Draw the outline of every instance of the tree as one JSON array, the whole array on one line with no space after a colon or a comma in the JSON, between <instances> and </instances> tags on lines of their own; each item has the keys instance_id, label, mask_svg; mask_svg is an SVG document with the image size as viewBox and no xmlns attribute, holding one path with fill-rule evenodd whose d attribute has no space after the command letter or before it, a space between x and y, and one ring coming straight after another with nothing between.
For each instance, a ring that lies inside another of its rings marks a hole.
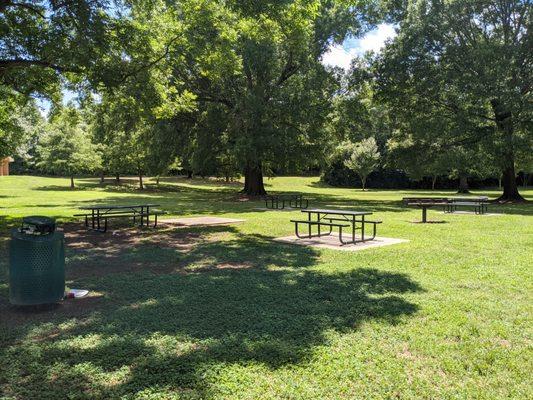
<instances>
[{"instance_id":1,"label":"tree","mask_svg":"<svg viewBox=\"0 0 533 400\"><path fill-rule=\"evenodd\" d=\"M410 178L417 180L421 180L426 177L431 177L432 189L435 190L436 181L439 176L445 176L450 174L453 168L446 156L446 153L441 152L438 144L415 141L412 136L404 135L395 130L387 142L387 162L391 165L400 168L407 173Z\"/></svg>"},{"instance_id":2,"label":"tree","mask_svg":"<svg viewBox=\"0 0 533 400\"><path fill-rule=\"evenodd\" d=\"M81 83L84 78L95 84L105 81L116 81L122 74L117 72L126 64L121 57L122 40L127 36L128 20L111 16L120 14L123 6L119 1L114 1L111 13L111 0L56 1L52 0L26 1L0 0L0 84L26 96L33 95L45 96L58 101L62 82Z\"/></svg>"},{"instance_id":3,"label":"tree","mask_svg":"<svg viewBox=\"0 0 533 400\"><path fill-rule=\"evenodd\" d=\"M138 4L134 9L139 22L146 26L146 32L171 32L177 39L166 48L166 54L155 69L170 71L170 79L163 73L168 100L174 102L182 93L192 93L200 111L212 104L222 108L227 117L227 124L217 130L216 134L231 144L230 153L245 177L244 192L249 195L261 195L265 193L263 174L277 165L314 163L322 157L326 137L324 125L331 107L331 100L338 86L332 74L321 65L320 59L332 42L340 42L348 32L358 34L366 28L366 19L375 3L370 1L357 2L356 8L351 1L240 1L190 0L177 3L154 2ZM200 145L207 142L195 141ZM196 154L203 152L196 149Z\"/></svg>"},{"instance_id":4,"label":"tree","mask_svg":"<svg viewBox=\"0 0 533 400\"><path fill-rule=\"evenodd\" d=\"M89 130L87 126L80 120L78 113L75 109L64 109L50 122L43 137L39 141L37 149L38 160L37 165L41 170L49 173L66 176L70 177L70 188L74 189L74 176L78 174L92 172L100 167L101 161L101 157L98 151L98 147L92 143L88 134Z\"/></svg>"},{"instance_id":5,"label":"tree","mask_svg":"<svg viewBox=\"0 0 533 400\"><path fill-rule=\"evenodd\" d=\"M375 170L379 163L380 156L375 139L370 137L352 145L348 159L344 163L346 167L354 171L360 177L362 184L362 190L365 191L366 180L369 174Z\"/></svg>"},{"instance_id":6,"label":"tree","mask_svg":"<svg viewBox=\"0 0 533 400\"><path fill-rule=\"evenodd\" d=\"M532 119L531 84L533 77L531 50L533 46L531 1L518 0L483 0L474 2L466 0L421 0L409 3L400 25L399 34L376 61L376 75L381 98L393 109L397 119L402 122L404 131L416 136L427 135L422 128L426 118L446 120L447 125L441 136L442 147L457 145L467 147L483 141L494 143L488 147L493 154L500 156L503 178L503 193L499 201L522 201L516 184L515 163L516 143L520 135L530 135Z\"/></svg>"},{"instance_id":7,"label":"tree","mask_svg":"<svg viewBox=\"0 0 533 400\"><path fill-rule=\"evenodd\" d=\"M440 159L449 167L450 171L449 178L459 179L458 193L469 194L469 189L468 178L472 177L485 178L490 176L493 170L490 164L491 159L483 151L482 147L477 144L468 147L460 146L456 146L449 149L449 151L440 155Z\"/></svg>"},{"instance_id":8,"label":"tree","mask_svg":"<svg viewBox=\"0 0 533 400\"><path fill-rule=\"evenodd\" d=\"M0 86L0 95L2 99L0 102L0 159L20 153L26 153L38 130L43 123L43 120L33 100L27 99L20 95L14 94L10 89Z\"/></svg>"}]
</instances>

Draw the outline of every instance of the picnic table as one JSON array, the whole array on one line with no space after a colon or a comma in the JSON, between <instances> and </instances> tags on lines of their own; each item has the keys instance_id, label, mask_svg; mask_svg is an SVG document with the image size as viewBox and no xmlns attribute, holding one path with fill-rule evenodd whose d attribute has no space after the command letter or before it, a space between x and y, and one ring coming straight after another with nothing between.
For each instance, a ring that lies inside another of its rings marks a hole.
<instances>
[{"instance_id":1,"label":"picnic table","mask_svg":"<svg viewBox=\"0 0 533 400\"><path fill-rule=\"evenodd\" d=\"M277 194L269 195L265 196L266 208L279 209L284 209L287 202L291 208L308 208L308 200L303 198L303 194L293 193L286 193L284 194ZM305 206L303 205L305 201Z\"/></svg>"},{"instance_id":2,"label":"picnic table","mask_svg":"<svg viewBox=\"0 0 533 400\"><path fill-rule=\"evenodd\" d=\"M465 196L461 197L455 196L448 198L448 204L444 207L444 211L448 213L452 213L457 211L458 207L473 207L476 214L483 214L488 211L488 196L476 196L478 197L470 196Z\"/></svg>"},{"instance_id":3,"label":"picnic table","mask_svg":"<svg viewBox=\"0 0 533 400\"><path fill-rule=\"evenodd\" d=\"M409 197L403 198L403 202L408 206L422 208L422 223L427 223L427 209L434 207L443 207L444 212L449 213L456 212L458 207L463 206L468 206L473 207L476 214L482 214L487 211L488 197L484 196L474 197L471 196L467 197L461 197L456 196L452 197Z\"/></svg>"},{"instance_id":4,"label":"picnic table","mask_svg":"<svg viewBox=\"0 0 533 400\"><path fill-rule=\"evenodd\" d=\"M140 221L139 226L150 226L150 217L154 216L154 227L157 226L157 216L165 213L163 211L153 210L154 207L158 207L158 204L144 203L131 205L95 205L80 207L79 209L89 213L75 214L75 216L81 216L85 217L85 224L86 228L103 232L107 232L108 223L108 219L113 218L132 218L134 223L136 223L138 218Z\"/></svg>"},{"instance_id":5,"label":"picnic table","mask_svg":"<svg viewBox=\"0 0 533 400\"><path fill-rule=\"evenodd\" d=\"M408 206L413 207L417 207L422 209L422 224L428 222L427 217L428 208L439 206L444 207L448 206L448 199L444 198L405 198L404 201Z\"/></svg>"},{"instance_id":6,"label":"picnic table","mask_svg":"<svg viewBox=\"0 0 533 400\"><path fill-rule=\"evenodd\" d=\"M307 220L291 220L295 225L295 233L298 238L305 239L330 235L334 227L339 228L339 240L343 245L352 244L369 241L374 239L376 235L376 226L382 221L371 221L364 218L374 213L367 211L344 210L338 209L303 209L301 213L307 213ZM373 225L373 229L371 237L365 237L365 227L369 224ZM344 240L342 232L343 228L349 228L351 240ZM307 225L308 229L308 233L303 235L299 231L299 224ZM356 238L356 231L361 230L360 238ZM312 233L312 227L317 226L317 233ZM329 229L325 232L322 231L321 227L326 227Z\"/></svg>"}]
</instances>

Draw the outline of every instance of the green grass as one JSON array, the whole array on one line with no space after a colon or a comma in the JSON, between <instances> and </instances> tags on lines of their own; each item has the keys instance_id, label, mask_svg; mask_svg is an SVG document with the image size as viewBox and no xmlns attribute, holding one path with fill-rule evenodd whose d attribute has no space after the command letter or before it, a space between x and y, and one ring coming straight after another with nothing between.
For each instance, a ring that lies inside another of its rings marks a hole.
<instances>
[{"instance_id":1,"label":"green grass","mask_svg":"<svg viewBox=\"0 0 533 400\"><path fill-rule=\"evenodd\" d=\"M407 243L353 253L279 244L270 239L294 233L289 220L300 212L261 211L261 202L241 201L237 195L240 185L200 180L165 179L161 187L140 191L131 186L99 186L96 180L79 180L80 189L69 191L67 179L13 176L0 178L0 399L122 398L129 399L195 399L226 398L335 399L344 398L459 399L532 398L532 325L533 205L490 206L496 216L445 215L429 210L429 218L446 221L441 224L411 224L420 217L420 211L402 207L401 197L416 195L448 195L453 192L356 190L325 187L315 178L278 178L267 181L269 191L300 191L310 198L313 205L371 210L384 222L379 228L379 236L409 239ZM141 201L157 202L173 216L216 215L246 219L244 224L222 227L159 230L138 232L135 237L87 234L92 242L67 248L67 285L90 289L102 297L68 301L57 308L28 312L8 306L7 257L8 227L16 225L22 215L37 214L54 216L66 223L81 205L135 203ZM498 191L482 190L476 193L497 197ZM522 192L533 201L533 190Z\"/></svg>"}]
</instances>

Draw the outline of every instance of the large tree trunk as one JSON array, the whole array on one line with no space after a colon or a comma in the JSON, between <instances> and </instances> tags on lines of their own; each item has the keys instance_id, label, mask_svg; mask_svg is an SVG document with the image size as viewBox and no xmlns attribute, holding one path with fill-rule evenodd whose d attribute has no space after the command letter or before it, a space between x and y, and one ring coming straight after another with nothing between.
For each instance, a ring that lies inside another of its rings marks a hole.
<instances>
[{"instance_id":1,"label":"large tree trunk","mask_svg":"<svg viewBox=\"0 0 533 400\"><path fill-rule=\"evenodd\" d=\"M435 189L436 184L437 176L432 176L432 190L436 190Z\"/></svg>"},{"instance_id":2,"label":"large tree trunk","mask_svg":"<svg viewBox=\"0 0 533 400\"><path fill-rule=\"evenodd\" d=\"M459 184L458 193L465 194L471 193L469 191L468 180L466 175L460 175L459 180Z\"/></svg>"},{"instance_id":3,"label":"large tree trunk","mask_svg":"<svg viewBox=\"0 0 533 400\"><path fill-rule=\"evenodd\" d=\"M244 188L241 193L251 196L258 196L265 195L266 191L264 187L263 174L261 166L261 163L254 163L248 162L245 168L244 174L245 178Z\"/></svg>"},{"instance_id":4,"label":"large tree trunk","mask_svg":"<svg viewBox=\"0 0 533 400\"><path fill-rule=\"evenodd\" d=\"M514 165L514 161L511 167L510 163L504 170L503 173L503 194L496 200L502 202L509 202L507 201L516 202L522 202L526 200L520 195L518 190L518 186L516 182L516 177Z\"/></svg>"},{"instance_id":5,"label":"large tree trunk","mask_svg":"<svg viewBox=\"0 0 533 400\"><path fill-rule=\"evenodd\" d=\"M497 129L504 141L503 170L502 172L503 194L496 200L500 202L522 202L526 200L519 194L518 187L516 180L515 161L513 138L512 112L506 110L499 100L495 99L490 102L491 103L495 116Z\"/></svg>"},{"instance_id":6,"label":"large tree trunk","mask_svg":"<svg viewBox=\"0 0 533 400\"><path fill-rule=\"evenodd\" d=\"M102 171L100 177L100 184L104 184L105 180L105 175L104 171Z\"/></svg>"},{"instance_id":7,"label":"large tree trunk","mask_svg":"<svg viewBox=\"0 0 533 400\"><path fill-rule=\"evenodd\" d=\"M73 189L75 188L74 179L74 178L71 174L70 179L70 188Z\"/></svg>"},{"instance_id":8,"label":"large tree trunk","mask_svg":"<svg viewBox=\"0 0 533 400\"><path fill-rule=\"evenodd\" d=\"M120 174L117 173L115 178L116 182L116 184L120 184Z\"/></svg>"},{"instance_id":9,"label":"large tree trunk","mask_svg":"<svg viewBox=\"0 0 533 400\"><path fill-rule=\"evenodd\" d=\"M192 179L193 177L193 171L191 170L187 170L187 179Z\"/></svg>"}]
</instances>

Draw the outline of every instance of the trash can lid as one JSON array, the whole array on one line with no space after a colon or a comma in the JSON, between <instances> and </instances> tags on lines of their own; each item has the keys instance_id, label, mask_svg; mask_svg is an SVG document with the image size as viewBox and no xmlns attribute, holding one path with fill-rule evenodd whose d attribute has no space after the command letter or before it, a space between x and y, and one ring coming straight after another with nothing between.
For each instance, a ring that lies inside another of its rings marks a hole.
<instances>
[{"instance_id":1,"label":"trash can lid","mask_svg":"<svg viewBox=\"0 0 533 400\"><path fill-rule=\"evenodd\" d=\"M24 232L27 229L24 227L32 227L37 232L43 234L50 233L54 233L56 224L54 218L43 216L28 216L23 218L22 224Z\"/></svg>"}]
</instances>

